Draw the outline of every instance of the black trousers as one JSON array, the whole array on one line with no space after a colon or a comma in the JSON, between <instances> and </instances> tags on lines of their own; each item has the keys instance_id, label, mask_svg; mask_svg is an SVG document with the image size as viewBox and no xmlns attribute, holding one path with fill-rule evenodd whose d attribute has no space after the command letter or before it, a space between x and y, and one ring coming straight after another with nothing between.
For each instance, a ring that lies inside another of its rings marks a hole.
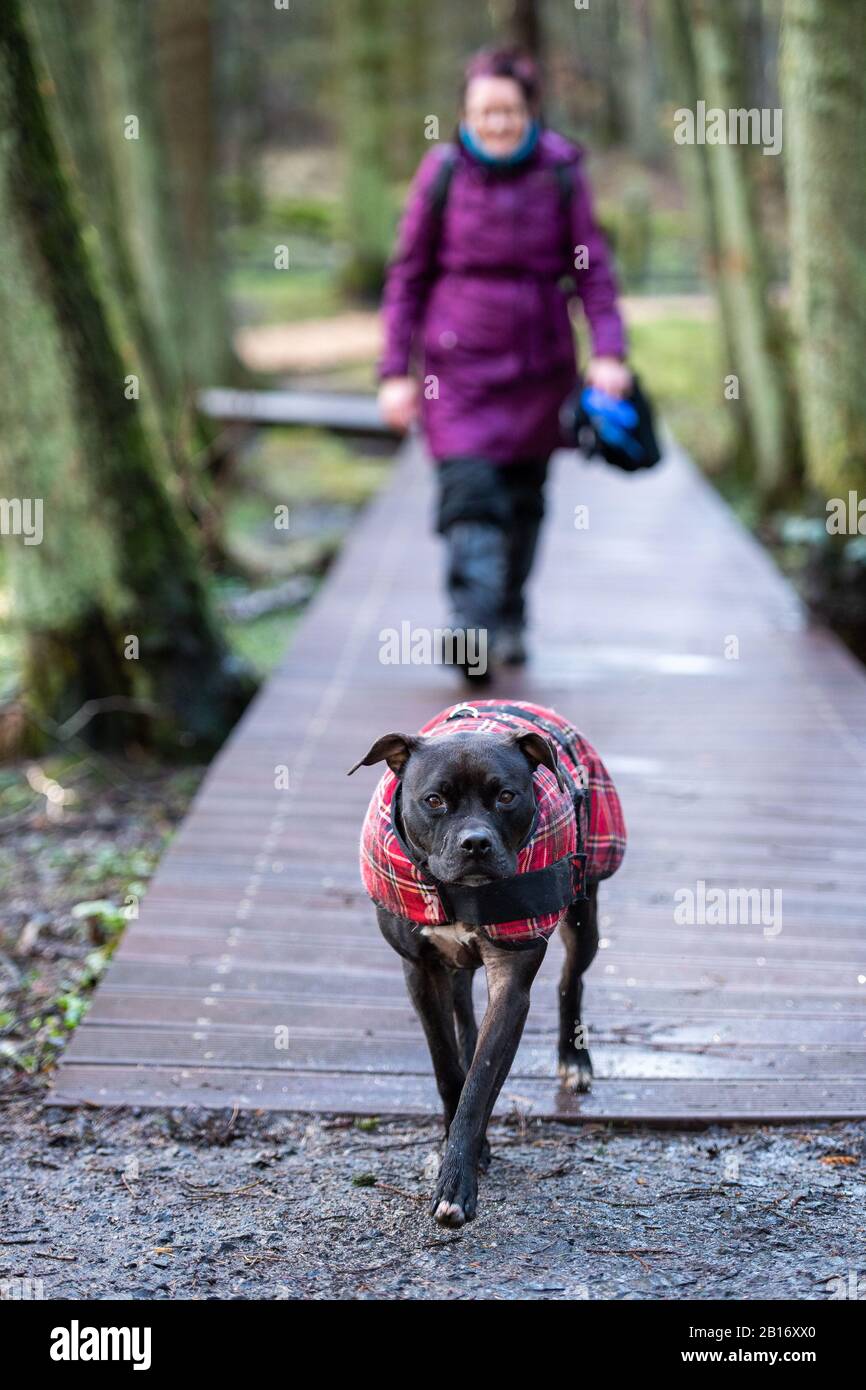
<instances>
[{"instance_id":1,"label":"black trousers","mask_svg":"<svg viewBox=\"0 0 866 1390\"><path fill-rule=\"evenodd\" d=\"M533 564L544 512L544 488L548 467L548 457L501 465L480 458L456 457L443 460L438 464L438 499L435 530L445 538L447 553L446 583L452 610L452 625L487 629L490 637L505 628L523 629L526 619L524 588Z\"/></svg>"}]
</instances>

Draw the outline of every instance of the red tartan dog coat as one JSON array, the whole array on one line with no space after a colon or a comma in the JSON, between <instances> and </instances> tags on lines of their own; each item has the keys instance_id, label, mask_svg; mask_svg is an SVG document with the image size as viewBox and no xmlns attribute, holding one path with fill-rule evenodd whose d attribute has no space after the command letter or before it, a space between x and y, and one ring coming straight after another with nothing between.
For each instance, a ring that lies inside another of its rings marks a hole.
<instances>
[{"instance_id":1,"label":"red tartan dog coat","mask_svg":"<svg viewBox=\"0 0 866 1390\"><path fill-rule=\"evenodd\" d=\"M626 832L618 794L597 752L573 725L553 710L522 701L473 700L449 707L429 721L419 732L429 737L447 737L453 732L470 730L479 733L543 732L556 746L566 791L560 791L555 775L541 765L533 771L537 815L528 840L518 852L518 875L546 868L582 849L586 853L585 882L589 885L611 876L620 865L626 846ZM414 862L393 820L393 801L400 779L389 768L379 781L367 811L361 834L360 858L362 882L372 900L399 917L423 925L444 925L452 921L435 883ZM551 936L566 908L542 916L488 924L480 928L490 940L512 944Z\"/></svg>"}]
</instances>

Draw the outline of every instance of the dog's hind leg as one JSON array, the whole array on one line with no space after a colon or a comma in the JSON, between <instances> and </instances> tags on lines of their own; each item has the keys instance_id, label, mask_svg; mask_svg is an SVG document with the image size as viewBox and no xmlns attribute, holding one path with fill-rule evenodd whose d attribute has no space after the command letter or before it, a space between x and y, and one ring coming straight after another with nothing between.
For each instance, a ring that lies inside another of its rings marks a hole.
<instances>
[{"instance_id":1,"label":"dog's hind leg","mask_svg":"<svg viewBox=\"0 0 866 1390\"><path fill-rule=\"evenodd\" d=\"M432 955L421 960L403 960L403 966L408 992L423 1028L428 1045L438 1088L443 1104L446 1136L457 1109L465 1078L465 1070L461 1061L455 1029L455 998L451 972Z\"/></svg>"},{"instance_id":2,"label":"dog's hind leg","mask_svg":"<svg viewBox=\"0 0 866 1390\"><path fill-rule=\"evenodd\" d=\"M560 931L565 947L565 960L559 986L559 1029L558 1072L566 1088L575 1092L590 1091L593 1072L584 1027L581 1021L581 1010L583 986L582 977L598 951L597 898L597 884L589 885L587 899L570 905L560 925Z\"/></svg>"}]
</instances>

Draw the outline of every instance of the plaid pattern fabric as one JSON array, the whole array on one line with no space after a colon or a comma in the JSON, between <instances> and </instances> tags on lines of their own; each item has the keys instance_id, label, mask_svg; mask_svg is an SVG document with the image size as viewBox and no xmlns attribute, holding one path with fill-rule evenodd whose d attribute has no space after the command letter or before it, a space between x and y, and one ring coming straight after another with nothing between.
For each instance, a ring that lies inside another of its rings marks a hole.
<instances>
[{"instance_id":1,"label":"plaid pattern fabric","mask_svg":"<svg viewBox=\"0 0 866 1390\"><path fill-rule=\"evenodd\" d=\"M560 765L567 790L560 793L555 776L543 766L535 769L533 776L537 808L536 824L530 840L518 854L518 874L544 868L579 848L574 793L579 786L590 788L589 818L583 801L582 846L587 854L587 883L610 877L619 866L625 850L626 832L619 799L610 777L594 748L571 724L553 710L521 701L474 700L451 706L434 717L418 732L429 737L448 737L452 732L469 730L479 734L510 732L544 732L558 747ZM370 802L361 833L360 858L362 882L370 898L397 916L420 925L444 925L450 921L434 884L428 881L408 856L394 829L391 805L400 780L389 768L382 776ZM557 914L488 925L483 929L490 940L520 941L549 937L563 914Z\"/></svg>"}]
</instances>

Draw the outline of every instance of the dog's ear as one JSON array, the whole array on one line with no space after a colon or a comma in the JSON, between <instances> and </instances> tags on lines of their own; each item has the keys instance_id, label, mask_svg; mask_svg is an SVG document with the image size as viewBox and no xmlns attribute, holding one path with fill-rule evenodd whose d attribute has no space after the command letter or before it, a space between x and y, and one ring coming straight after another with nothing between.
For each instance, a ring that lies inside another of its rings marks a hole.
<instances>
[{"instance_id":1,"label":"dog's ear","mask_svg":"<svg viewBox=\"0 0 866 1390\"><path fill-rule=\"evenodd\" d=\"M383 735L375 741L365 756L349 769L347 775L351 775L362 765L369 766L384 760L395 774L400 775L413 750L420 745L421 740L414 736L408 736L395 732Z\"/></svg>"},{"instance_id":2,"label":"dog's ear","mask_svg":"<svg viewBox=\"0 0 866 1390\"><path fill-rule=\"evenodd\" d=\"M516 736L515 742L534 768L539 765L545 766L553 773L556 778L560 791L565 791L565 786L556 750L551 740L539 733L528 733Z\"/></svg>"}]
</instances>

